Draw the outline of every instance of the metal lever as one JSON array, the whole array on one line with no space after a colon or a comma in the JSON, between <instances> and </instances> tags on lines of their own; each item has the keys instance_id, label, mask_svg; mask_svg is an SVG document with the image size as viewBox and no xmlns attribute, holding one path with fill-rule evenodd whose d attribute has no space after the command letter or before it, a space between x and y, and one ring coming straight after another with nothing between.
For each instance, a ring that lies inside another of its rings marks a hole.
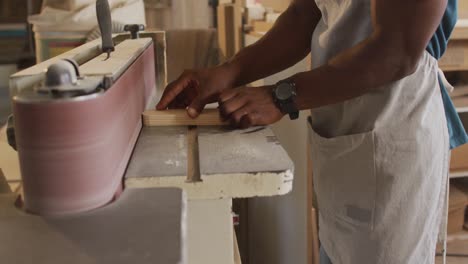
<instances>
[{"instance_id":1,"label":"metal lever","mask_svg":"<svg viewBox=\"0 0 468 264\"><path fill-rule=\"evenodd\" d=\"M112 21L110 8L108 0L96 0L96 9L97 17L102 38L102 51L108 54L106 59L110 58L110 53L115 50L114 43L112 37Z\"/></svg>"},{"instance_id":2,"label":"metal lever","mask_svg":"<svg viewBox=\"0 0 468 264\"><path fill-rule=\"evenodd\" d=\"M138 39L139 37L139 31L143 31L145 28L145 26L141 24L131 24L129 25L125 25L124 30L130 32L132 40L133 39Z\"/></svg>"}]
</instances>

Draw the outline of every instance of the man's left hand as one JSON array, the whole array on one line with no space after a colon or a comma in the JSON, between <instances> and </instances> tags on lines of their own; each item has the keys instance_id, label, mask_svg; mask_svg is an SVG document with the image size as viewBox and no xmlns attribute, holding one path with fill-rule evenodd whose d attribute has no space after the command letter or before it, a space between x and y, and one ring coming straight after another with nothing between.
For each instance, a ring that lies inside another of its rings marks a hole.
<instances>
[{"instance_id":1,"label":"man's left hand","mask_svg":"<svg viewBox=\"0 0 468 264\"><path fill-rule=\"evenodd\" d=\"M273 86L263 86L261 87L243 87L224 91L219 98L219 106L221 115L227 120L229 120L232 126L240 128L247 128L252 126L267 125L272 124L280 120L284 115L275 104L272 92Z\"/></svg>"}]
</instances>

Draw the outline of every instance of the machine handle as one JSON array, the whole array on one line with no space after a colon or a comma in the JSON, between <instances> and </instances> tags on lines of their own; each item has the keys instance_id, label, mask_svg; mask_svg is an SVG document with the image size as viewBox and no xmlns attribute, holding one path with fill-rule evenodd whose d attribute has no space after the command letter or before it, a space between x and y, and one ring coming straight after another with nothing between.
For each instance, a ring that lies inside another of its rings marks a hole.
<instances>
[{"instance_id":1,"label":"machine handle","mask_svg":"<svg viewBox=\"0 0 468 264\"><path fill-rule=\"evenodd\" d=\"M131 36L131 39L138 39L139 37L139 32L144 30L145 28L145 26L140 24L129 24L124 26L124 31L130 32Z\"/></svg>"},{"instance_id":2,"label":"machine handle","mask_svg":"<svg viewBox=\"0 0 468 264\"><path fill-rule=\"evenodd\" d=\"M108 0L96 0L96 9L97 17L102 38L102 51L108 54L108 58L111 52L115 50L113 41L112 36L112 21L110 8Z\"/></svg>"}]
</instances>

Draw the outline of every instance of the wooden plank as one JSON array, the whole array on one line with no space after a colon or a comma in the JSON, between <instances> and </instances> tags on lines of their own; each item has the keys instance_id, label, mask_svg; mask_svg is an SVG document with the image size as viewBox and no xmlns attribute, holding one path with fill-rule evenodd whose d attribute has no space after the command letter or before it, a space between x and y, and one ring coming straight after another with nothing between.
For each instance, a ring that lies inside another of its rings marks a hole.
<instances>
[{"instance_id":1,"label":"wooden plank","mask_svg":"<svg viewBox=\"0 0 468 264\"><path fill-rule=\"evenodd\" d=\"M454 105L458 108L468 107L468 96L462 96L458 97L452 98Z\"/></svg>"},{"instance_id":2,"label":"wooden plank","mask_svg":"<svg viewBox=\"0 0 468 264\"><path fill-rule=\"evenodd\" d=\"M189 126L187 133L187 182L201 182L200 167L199 151L198 138L198 130L196 126Z\"/></svg>"},{"instance_id":3,"label":"wooden plank","mask_svg":"<svg viewBox=\"0 0 468 264\"><path fill-rule=\"evenodd\" d=\"M218 38L219 44L221 51L226 59L232 57L235 53L235 38L234 34L235 34L234 30L235 4L224 4L218 6L217 11Z\"/></svg>"},{"instance_id":4,"label":"wooden plank","mask_svg":"<svg viewBox=\"0 0 468 264\"><path fill-rule=\"evenodd\" d=\"M185 109L172 109L170 110L165 110L161 111L151 110L145 111L143 114L143 122L145 126L224 126L229 123L222 120L217 109L206 109L195 119L188 116Z\"/></svg>"},{"instance_id":5,"label":"wooden plank","mask_svg":"<svg viewBox=\"0 0 468 264\"><path fill-rule=\"evenodd\" d=\"M450 95L452 98L466 96L468 95L468 85L464 85L460 86L455 86L455 87L452 93L450 93Z\"/></svg>"},{"instance_id":6,"label":"wooden plank","mask_svg":"<svg viewBox=\"0 0 468 264\"><path fill-rule=\"evenodd\" d=\"M457 178L461 178L468 177L468 169L454 169L452 170L451 168L450 173L450 179Z\"/></svg>"},{"instance_id":7,"label":"wooden plank","mask_svg":"<svg viewBox=\"0 0 468 264\"><path fill-rule=\"evenodd\" d=\"M306 204L307 208L307 264L317 264L314 257L313 226L313 210L314 212L313 203L313 192L312 181L313 183L312 174L312 169L311 150L310 135L307 140L308 144L307 149L307 178L306 183L307 181L306 194L307 200Z\"/></svg>"},{"instance_id":8,"label":"wooden plank","mask_svg":"<svg viewBox=\"0 0 468 264\"><path fill-rule=\"evenodd\" d=\"M121 263L165 263L172 264L187 263L186 255L187 249L186 240L186 203L183 192L179 189L170 188L164 189L125 190L118 200L111 204L101 208L84 213L59 216L39 216L25 213L17 209L14 205L16 195L0 195L0 245L0 255L10 263L21 264L57 264L66 263L70 264Z\"/></svg>"},{"instance_id":9,"label":"wooden plank","mask_svg":"<svg viewBox=\"0 0 468 264\"><path fill-rule=\"evenodd\" d=\"M319 249L318 228L318 224L317 211L314 205L314 191L312 163L310 135L310 130L309 135L307 140L308 144L307 149L307 209L308 210L307 215L307 263L312 264L319 264ZM306 125L310 126L309 121Z\"/></svg>"},{"instance_id":10,"label":"wooden plank","mask_svg":"<svg viewBox=\"0 0 468 264\"><path fill-rule=\"evenodd\" d=\"M223 4L218 6L217 11L218 36L219 46L225 58L228 59L235 55L243 46L243 33L242 10L242 6L237 3L235 4Z\"/></svg>"},{"instance_id":11,"label":"wooden plank","mask_svg":"<svg viewBox=\"0 0 468 264\"><path fill-rule=\"evenodd\" d=\"M233 27L234 35L234 52L235 54L239 52L244 46L243 35L243 8L237 3L234 8L234 23Z\"/></svg>"}]
</instances>

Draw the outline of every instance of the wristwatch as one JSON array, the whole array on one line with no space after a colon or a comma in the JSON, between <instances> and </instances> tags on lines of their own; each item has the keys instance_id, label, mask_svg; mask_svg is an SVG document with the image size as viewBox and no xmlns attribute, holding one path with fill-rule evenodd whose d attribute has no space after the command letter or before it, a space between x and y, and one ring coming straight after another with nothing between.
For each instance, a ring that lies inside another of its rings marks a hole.
<instances>
[{"instance_id":1,"label":"wristwatch","mask_svg":"<svg viewBox=\"0 0 468 264\"><path fill-rule=\"evenodd\" d=\"M295 103L295 98L297 94L296 89L296 85L292 79L287 79L280 81L274 86L273 91L273 97L277 106L283 114L288 114L291 120L296 120L299 116L299 112Z\"/></svg>"}]
</instances>

